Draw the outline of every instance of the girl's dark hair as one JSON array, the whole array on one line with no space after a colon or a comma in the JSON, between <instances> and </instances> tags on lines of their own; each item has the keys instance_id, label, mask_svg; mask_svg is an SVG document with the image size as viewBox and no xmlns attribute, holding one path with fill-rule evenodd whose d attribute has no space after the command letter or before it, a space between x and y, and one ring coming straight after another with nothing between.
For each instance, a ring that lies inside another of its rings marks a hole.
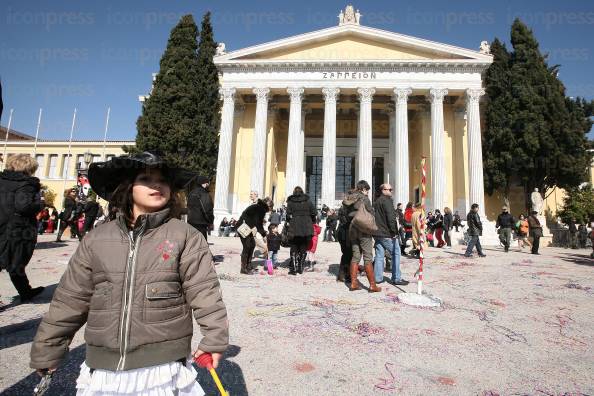
<instances>
[{"instance_id":1,"label":"girl's dark hair","mask_svg":"<svg viewBox=\"0 0 594 396\"><path fill-rule=\"evenodd\" d=\"M299 186L296 186L293 191L293 194L296 195L302 194L304 193L303 189Z\"/></svg>"},{"instance_id":2,"label":"girl's dark hair","mask_svg":"<svg viewBox=\"0 0 594 396\"><path fill-rule=\"evenodd\" d=\"M134 221L133 214L133 197L132 192L134 181L138 175L146 171L146 169L141 169L129 175L114 191L109 203L109 220L114 220L118 212L122 213L125 218L127 223L130 224ZM178 190L176 190L172 182L173 178L169 177L166 169L160 169L168 186L170 187L171 193L170 199L163 209L167 208L171 209L167 218L175 218L180 219L182 209L181 204L182 200Z\"/></svg>"},{"instance_id":3,"label":"girl's dark hair","mask_svg":"<svg viewBox=\"0 0 594 396\"><path fill-rule=\"evenodd\" d=\"M368 183L364 180L360 180L356 185L356 190L360 191L367 190L369 191L371 189Z\"/></svg>"}]
</instances>

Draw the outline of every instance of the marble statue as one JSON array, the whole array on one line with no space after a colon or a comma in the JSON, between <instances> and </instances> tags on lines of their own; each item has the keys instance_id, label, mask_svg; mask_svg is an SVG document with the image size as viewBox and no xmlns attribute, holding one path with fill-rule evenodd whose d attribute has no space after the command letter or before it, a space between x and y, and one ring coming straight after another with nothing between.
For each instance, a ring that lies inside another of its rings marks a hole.
<instances>
[{"instance_id":1,"label":"marble statue","mask_svg":"<svg viewBox=\"0 0 594 396\"><path fill-rule=\"evenodd\" d=\"M535 188L531 195L532 210L537 212L538 216L542 214L543 200L538 188Z\"/></svg>"},{"instance_id":2,"label":"marble statue","mask_svg":"<svg viewBox=\"0 0 594 396\"><path fill-rule=\"evenodd\" d=\"M222 55L225 54L226 50L226 48L225 43L221 42L222 43L219 43L216 49L216 56Z\"/></svg>"},{"instance_id":3,"label":"marble statue","mask_svg":"<svg viewBox=\"0 0 594 396\"><path fill-rule=\"evenodd\" d=\"M481 41L479 52L482 54L490 54L490 46L488 42L489 41Z\"/></svg>"}]
</instances>

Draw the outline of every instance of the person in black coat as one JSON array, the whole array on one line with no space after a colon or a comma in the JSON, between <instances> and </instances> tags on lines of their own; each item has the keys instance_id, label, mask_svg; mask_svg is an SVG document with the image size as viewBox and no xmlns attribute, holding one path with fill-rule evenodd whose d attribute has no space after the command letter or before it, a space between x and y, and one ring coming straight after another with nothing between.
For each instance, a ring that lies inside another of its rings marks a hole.
<instances>
[{"instance_id":1,"label":"person in black coat","mask_svg":"<svg viewBox=\"0 0 594 396\"><path fill-rule=\"evenodd\" d=\"M32 176L37 169L38 165L35 159L26 154L17 154L8 159L5 170L0 175L0 269L8 272L11 280L21 298L21 302L29 301L43 291L44 287L31 288L25 269L31 258L37 241L37 225L36 214L44 207L43 200L41 196L39 179Z\"/></svg>"},{"instance_id":2,"label":"person in black coat","mask_svg":"<svg viewBox=\"0 0 594 396\"><path fill-rule=\"evenodd\" d=\"M292 195L287 198L287 217L288 233L290 248L290 260L289 275L302 274L308 247L313 235L313 225L316 221L317 213L315 208L308 195L304 194L303 189L298 186L295 187Z\"/></svg>"},{"instance_id":3,"label":"person in black coat","mask_svg":"<svg viewBox=\"0 0 594 396\"><path fill-rule=\"evenodd\" d=\"M187 202L188 212L188 223L201 232L206 240L209 229L212 229L214 221L214 206L208 190L209 184L209 179L205 177L201 176L197 179L198 187L192 190L188 196Z\"/></svg>"},{"instance_id":4,"label":"person in black coat","mask_svg":"<svg viewBox=\"0 0 594 396\"><path fill-rule=\"evenodd\" d=\"M336 228L338 220L338 216L333 208L329 210L326 222L326 227L324 232L324 236L323 241L333 242L335 240Z\"/></svg>"},{"instance_id":5,"label":"person in black coat","mask_svg":"<svg viewBox=\"0 0 594 396\"><path fill-rule=\"evenodd\" d=\"M95 221L97 218L99 211L99 205L96 200L96 195L94 192L90 192L85 205L84 206L84 211L85 219L83 227L83 231L82 236L86 235L86 233L93 229Z\"/></svg>"},{"instance_id":6,"label":"person in black coat","mask_svg":"<svg viewBox=\"0 0 594 396\"><path fill-rule=\"evenodd\" d=\"M451 243L451 238L450 233L452 229L454 222L454 218L451 210L448 206L444 208L443 223L443 233L444 239L446 243L447 244L446 249L451 249L452 244Z\"/></svg>"},{"instance_id":7,"label":"person in black coat","mask_svg":"<svg viewBox=\"0 0 594 396\"><path fill-rule=\"evenodd\" d=\"M61 238L65 229L70 226L71 233L71 237L77 236L79 240L83 237L79 235L77 222L79 215L77 210L76 195L76 189L66 189L64 195L63 210L59 216L60 220L60 225L57 237L56 242L62 242Z\"/></svg>"},{"instance_id":8,"label":"person in black coat","mask_svg":"<svg viewBox=\"0 0 594 396\"><path fill-rule=\"evenodd\" d=\"M482 250L482 247L480 243L480 236L482 236L483 228L482 223L480 219L479 213L479 205L475 203L472 203L470 212L467 215L467 219L468 235L471 237L464 255L466 257L472 257L472 252L475 246L480 257L486 257Z\"/></svg>"},{"instance_id":9,"label":"person in black coat","mask_svg":"<svg viewBox=\"0 0 594 396\"><path fill-rule=\"evenodd\" d=\"M349 270L352 257L352 250L348 233L352 217L348 215L349 213L347 207L342 206L338 212L339 225L336 232L336 238L340 245L341 251L341 258L337 278L337 282L343 282L350 283L351 281L350 271ZM352 190L347 193L352 194L356 190Z\"/></svg>"},{"instance_id":10,"label":"person in black coat","mask_svg":"<svg viewBox=\"0 0 594 396\"><path fill-rule=\"evenodd\" d=\"M238 230L244 223L251 228L256 228L259 233L265 238L267 233L264 229L264 219L266 214L272 210L273 204L272 200L268 197L263 200L259 199L253 204L246 208L235 225ZM243 247L241 255L241 268L240 272L243 274L252 274L256 269L251 267L252 257L256 246L255 235L251 233L244 237L239 235Z\"/></svg>"}]
</instances>

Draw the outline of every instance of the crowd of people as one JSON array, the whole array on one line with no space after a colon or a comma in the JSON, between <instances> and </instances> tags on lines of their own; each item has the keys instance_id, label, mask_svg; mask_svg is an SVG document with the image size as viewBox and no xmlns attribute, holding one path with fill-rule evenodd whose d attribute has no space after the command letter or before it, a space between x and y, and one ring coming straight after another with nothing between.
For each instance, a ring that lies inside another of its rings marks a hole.
<instances>
[{"instance_id":1,"label":"crowd of people","mask_svg":"<svg viewBox=\"0 0 594 396\"><path fill-rule=\"evenodd\" d=\"M32 346L30 365L42 375L53 372L63 359L76 332L86 323L87 357L81 368L77 385L81 393L126 393L130 387L147 394L201 394L194 370L186 358L210 353L216 368L228 344L228 319L207 238L215 225L208 178L196 178L197 187L189 192L185 210L178 194L195 178L182 170L170 167L158 156L146 152L90 164L89 177L93 193L81 198L74 189L65 191L64 210L46 220L45 204L38 179L33 176L38 165L30 155L12 155L0 177L0 268L7 271L23 303L43 292L43 287L32 288L24 270L33 253L41 223L59 220L58 242L67 227L80 241L54 294L49 310L40 323ZM341 251L337 281L346 283L351 291L360 290L359 274L366 275L369 293L381 291L385 270L390 272L389 284L408 285L399 268L402 255L417 256L425 237L432 247L447 249L452 246L452 229L465 228L467 243L466 256L471 256L475 246L479 256L485 256L480 243L483 227L478 204L472 204L464 225L459 215L446 208L433 210L426 215L420 203L394 204L392 186L387 183L380 185L372 204L369 184L363 179L346 195L339 209L323 208L320 215L307 194L297 185L286 201L286 206L275 211L271 198L259 198L255 191L250 194L251 202L236 222L219 225L219 230L233 227L242 244L240 273L253 274L259 264L252 262L257 245L274 267L278 267L278 252L283 247L290 248L289 275L297 276L315 265L318 239L339 242ZM503 249L508 252L515 233L520 247L528 244L537 255L542 229L536 212L514 218L504 206L496 224ZM191 353L192 315L199 324L203 338L195 351ZM110 202L107 213L101 215L96 195ZM101 225L90 232L100 216L104 218ZM323 233L320 224L322 216L327 224ZM182 214L187 214L188 222L180 221ZM409 240L413 243L407 254L406 249ZM149 379L159 377L158 383Z\"/></svg>"}]
</instances>

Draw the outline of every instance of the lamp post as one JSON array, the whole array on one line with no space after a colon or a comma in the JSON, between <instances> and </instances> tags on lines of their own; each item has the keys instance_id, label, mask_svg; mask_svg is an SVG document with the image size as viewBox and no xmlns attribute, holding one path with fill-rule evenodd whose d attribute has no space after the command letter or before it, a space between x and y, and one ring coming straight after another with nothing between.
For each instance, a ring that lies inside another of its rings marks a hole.
<instances>
[{"instance_id":1,"label":"lamp post","mask_svg":"<svg viewBox=\"0 0 594 396\"><path fill-rule=\"evenodd\" d=\"M81 176L87 176L89 167L92 162L93 155L90 151L86 151L83 155L83 160L84 164L77 164L78 170L78 175Z\"/></svg>"}]
</instances>

